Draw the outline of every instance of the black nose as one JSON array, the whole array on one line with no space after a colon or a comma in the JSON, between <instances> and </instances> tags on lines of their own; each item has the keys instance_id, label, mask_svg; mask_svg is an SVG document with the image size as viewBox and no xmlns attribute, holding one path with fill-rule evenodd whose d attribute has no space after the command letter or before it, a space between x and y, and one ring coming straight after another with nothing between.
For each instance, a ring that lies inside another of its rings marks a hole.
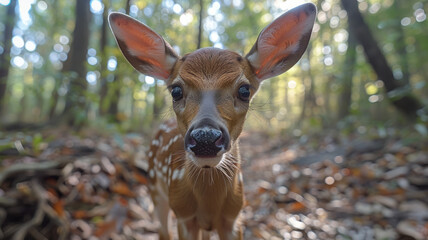
<instances>
[{"instance_id":1,"label":"black nose","mask_svg":"<svg viewBox=\"0 0 428 240\"><path fill-rule=\"evenodd\" d=\"M201 128L198 128L191 131L186 145L188 149L194 152L195 155L199 157L215 157L218 152L224 147L224 140L223 135L221 130L216 129L209 127L205 127Z\"/></svg>"}]
</instances>

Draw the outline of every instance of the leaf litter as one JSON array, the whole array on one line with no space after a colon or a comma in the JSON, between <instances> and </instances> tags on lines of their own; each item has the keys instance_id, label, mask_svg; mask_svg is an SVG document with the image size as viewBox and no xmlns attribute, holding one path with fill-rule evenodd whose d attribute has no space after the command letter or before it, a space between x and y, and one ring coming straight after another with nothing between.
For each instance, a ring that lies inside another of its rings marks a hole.
<instances>
[{"instance_id":1,"label":"leaf litter","mask_svg":"<svg viewBox=\"0 0 428 240\"><path fill-rule=\"evenodd\" d=\"M293 139L272 138L265 134L244 132L241 140L242 166L244 177L246 203L241 214L241 220L245 227L243 239L428 239L428 142L424 141L414 144L405 144L398 139L364 140L343 140L339 143L327 137L318 141L319 149L313 149L312 145ZM160 226L153 213L153 204L148 192L148 180L140 169L146 169L145 154L149 140L138 134L115 135L106 137L101 134L88 134L78 136L67 133L58 134L46 133L40 134L0 133L0 239L157 239L156 229ZM175 223L171 222L173 232Z\"/></svg>"}]
</instances>

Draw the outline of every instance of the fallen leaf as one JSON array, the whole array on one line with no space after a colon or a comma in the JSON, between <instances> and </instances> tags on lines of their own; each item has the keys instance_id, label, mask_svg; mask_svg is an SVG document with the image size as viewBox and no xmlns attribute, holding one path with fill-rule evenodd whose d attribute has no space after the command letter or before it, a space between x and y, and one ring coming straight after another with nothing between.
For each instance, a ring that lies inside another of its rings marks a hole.
<instances>
[{"instance_id":1,"label":"fallen leaf","mask_svg":"<svg viewBox=\"0 0 428 240\"><path fill-rule=\"evenodd\" d=\"M116 183L111 187L111 189L112 191L118 194L129 197L135 197L135 193L132 191L130 189L127 183L121 181Z\"/></svg>"},{"instance_id":2,"label":"fallen leaf","mask_svg":"<svg viewBox=\"0 0 428 240\"><path fill-rule=\"evenodd\" d=\"M87 218L88 216L87 211L81 210L77 210L72 213L72 214L74 218L79 219Z\"/></svg>"},{"instance_id":3,"label":"fallen leaf","mask_svg":"<svg viewBox=\"0 0 428 240\"><path fill-rule=\"evenodd\" d=\"M286 209L287 212L292 213L296 213L303 212L307 210L306 206L301 202L292 202L294 203L287 204Z\"/></svg>"},{"instance_id":4,"label":"fallen leaf","mask_svg":"<svg viewBox=\"0 0 428 240\"><path fill-rule=\"evenodd\" d=\"M417 224L416 222L409 220L405 220L398 223L397 228L398 232L404 235L412 237L417 240L421 240L426 239L420 231L420 229Z\"/></svg>"},{"instance_id":5,"label":"fallen leaf","mask_svg":"<svg viewBox=\"0 0 428 240\"><path fill-rule=\"evenodd\" d=\"M63 199L60 199L53 204L53 208L58 215L59 216L62 218L65 216L64 203L65 203Z\"/></svg>"},{"instance_id":6,"label":"fallen leaf","mask_svg":"<svg viewBox=\"0 0 428 240\"><path fill-rule=\"evenodd\" d=\"M141 184L146 185L148 184L148 180L147 179L144 175L134 172L133 171L133 176L137 181L137 182Z\"/></svg>"}]
</instances>

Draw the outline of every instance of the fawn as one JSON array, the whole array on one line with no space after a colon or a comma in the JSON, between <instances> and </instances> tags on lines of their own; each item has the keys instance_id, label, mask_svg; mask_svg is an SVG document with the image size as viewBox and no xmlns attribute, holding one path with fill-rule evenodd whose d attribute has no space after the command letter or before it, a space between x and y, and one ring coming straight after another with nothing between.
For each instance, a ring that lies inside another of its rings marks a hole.
<instances>
[{"instance_id":1,"label":"fawn","mask_svg":"<svg viewBox=\"0 0 428 240\"><path fill-rule=\"evenodd\" d=\"M286 12L262 30L250 52L244 57L235 52L214 48L203 48L180 57L164 39L147 26L122 13L110 13L109 22L121 51L132 66L141 73L165 81L171 94L176 119L163 124L152 142L148 153L150 190L155 209L161 224L159 235L160 239L172 239L168 227L168 219L170 208L176 214L179 239L209 239L208 231L216 230L220 239L242 239L244 234L237 218L244 203L242 174L240 167L241 162L238 144L238 138L242 130L250 102L263 80L279 75L291 68L300 58L306 49L310 38L316 14L315 4L307 3Z\"/></svg>"}]
</instances>

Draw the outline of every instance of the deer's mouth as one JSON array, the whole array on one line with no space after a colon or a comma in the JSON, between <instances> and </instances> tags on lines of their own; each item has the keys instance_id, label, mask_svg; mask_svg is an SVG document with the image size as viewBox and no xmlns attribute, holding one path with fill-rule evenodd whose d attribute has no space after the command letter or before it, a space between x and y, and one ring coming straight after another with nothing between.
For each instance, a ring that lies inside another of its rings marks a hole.
<instances>
[{"instance_id":1,"label":"deer's mouth","mask_svg":"<svg viewBox=\"0 0 428 240\"><path fill-rule=\"evenodd\" d=\"M189 160L190 159L194 165L200 168L206 169L213 168L219 165L223 158L224 153L220 154L216 155L218 156L208 157L207 156L201 157L197 156L192 152L187 151L186 154Z\"/></svg>"}]
</instances>

